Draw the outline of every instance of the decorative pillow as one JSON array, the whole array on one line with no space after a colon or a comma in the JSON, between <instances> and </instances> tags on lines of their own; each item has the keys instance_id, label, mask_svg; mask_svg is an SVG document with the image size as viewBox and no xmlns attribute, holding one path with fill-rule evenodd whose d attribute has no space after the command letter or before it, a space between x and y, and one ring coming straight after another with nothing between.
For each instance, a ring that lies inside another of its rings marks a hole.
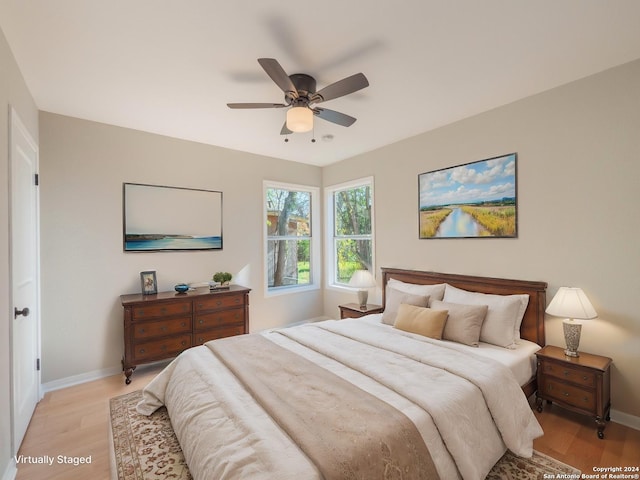
<instances>
[{"instance_id":1,"label":"decorative pillow","mask_svg":"<svg viewBox=\"0 0 640 480\"><path fill-rule=\"evenodd\" d=\"M448 310L448 318L442 336L443 339L453 341L467 345L476 347L478 346L482 324L488 311L488 305L469 305L450 303L435 300L431 302L431 308L438 310Z\"/></svg>"},{"instance_id":2,"label":"decorative pillow","mask_svg":"<svg viewBox=\"0 0 640 480\"><path fill-rule=\"evenodd\" d=\"M382 323L393 325L400 305L404 303L422 307L428 306L429 296L411 294L387 287L385 302L385 309L382 318Z\"/></svg>"},{"instance_id":3,"label":"decorative pillow","mask_svg":"<svg viewBox=\"0 0 640 480\"><path fill-rule=\"evenodd\" d=\"M429 308L425 308L407 304L401 304L399 308L395 322L394 327L405 331L440 340L447 321L448 310L436 310Z\"/></svg>"},{"instance_id":4,"label":"decorative pillow","mask_svg":"<svg viewBox=\"0 0 640 480\"><path fill-rule=\"evenodd\" d=\"M431 300L442 300L445 292L445 288L446 284L424 285L407 283L392 278L387 281L387 288L391 288L415 295L429 296Z\"/></svg>"},{"instance_id":5,"label":"decorative pillow","mask_svg":"<svg viewBox=\"0 0 640 480\"><path fill-rule=\"evenodd\" d=\"M448 285L446 287L443 301L447 302L471 305L488 305L488 310L481 328L480 341L512 349L519 338L519 328L528 302L529 296L525 294L519 295L500 295L471 292Z\"/></svg>"}]
</instances>

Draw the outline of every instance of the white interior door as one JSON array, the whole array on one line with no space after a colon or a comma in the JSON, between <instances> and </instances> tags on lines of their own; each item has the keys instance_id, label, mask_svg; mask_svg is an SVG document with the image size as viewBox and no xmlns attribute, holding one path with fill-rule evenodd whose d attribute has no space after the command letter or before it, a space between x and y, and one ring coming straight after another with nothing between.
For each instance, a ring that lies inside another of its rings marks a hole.
<instances>
[{"instance_id":1,"label":"white interior door","mask_svg":"<svg viewBox=\"0 0 640 480\"><path fill-rule=\"evenodd\" d=\"M11 326L12 370L12 396L13 442L14 454L19 449L39 397L40 376L39 370L39 263L38 216L38 194L35 180L38 168L38 148L14 110L11 108L10 131L10 190L11 212L10 222L11 242L11 260L12 310L14 317Z\"/></svg>"}]
</instances>

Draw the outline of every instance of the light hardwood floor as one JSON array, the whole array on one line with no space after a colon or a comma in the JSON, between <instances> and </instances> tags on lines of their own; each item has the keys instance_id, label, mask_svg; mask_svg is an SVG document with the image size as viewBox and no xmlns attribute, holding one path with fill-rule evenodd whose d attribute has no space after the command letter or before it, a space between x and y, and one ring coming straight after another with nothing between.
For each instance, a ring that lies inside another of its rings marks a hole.
<instances>
[{"instance_id":1,"label":"light hardwood floor","mask_svg":"<svg viewBox=\"0 0 640 480\"><path fill-rule=\"evenodd\" d=\"M150 368L139 367L133 375L131 385L125 386L122 374L100 380L47 393L37 407L18 455L37 457L49 456L55 458L59 455L71 457L91 457L91 463L83 465L59 464L56 460L52 466L22 463L18 465L17 480L107 480L110 475L110 453L108 440L109 398L143 388L161 368L157 366ZM640 466L640 432L613 422L607 423L604 441L597 438L595 424L592 420L569 412L553 405L546 405L542 414L534 411L545 432L544 436L534 442L534 449L574 466L586 474L592 474L594 467L613 467Z\"/></svg>"}]
</instances>

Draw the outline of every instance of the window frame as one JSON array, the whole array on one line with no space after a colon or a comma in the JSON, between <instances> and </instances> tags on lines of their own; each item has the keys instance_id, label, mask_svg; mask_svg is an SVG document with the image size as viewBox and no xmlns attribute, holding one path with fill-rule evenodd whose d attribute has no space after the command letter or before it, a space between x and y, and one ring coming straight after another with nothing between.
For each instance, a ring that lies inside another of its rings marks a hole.
<instances>
[{"instance_id":1,"label":"window frame","mask_svg":"<svg viewBox=\"0 0 640 480\"><path fill-rule=\"evenodd\" d=\"M287 183L268 180L263 180L263 213L262 217L263 227L263 284L265 297L271 297L321 289L321 250L320 215L320 188L315 186ZM274 238L268 234L267 220L268 216L267 189L277 189L304 192L310 193L310 235L303 237L293 236L275 237L286 240L297 240L308 239L310 243L309 274L309 284L289 285L269 287L269 261L268 257L269 251L268 242Z\"/></svg>"},{"instance_id":2,"label":"window frame","mask_svg":"<svg viewBox=\"0 0 640 480\"><path fill-rule=\"evenodd\" d=\"M353 291L347 284L336 283L336 255L335 216L335 194L341 191L366 186L370 186L371 222L371 233L368 235L354 235L339 237L343 238L365 239L370 237L371 245L371 267L370 271L375 278L377 278L376 272L375 251L375 200L374 177L369 176L325 187L324 191L325 195L324 204L326 214L325 219L325 272L326 276L325 285L328 289L343 291Z\"/></svg>"}]
</instances>

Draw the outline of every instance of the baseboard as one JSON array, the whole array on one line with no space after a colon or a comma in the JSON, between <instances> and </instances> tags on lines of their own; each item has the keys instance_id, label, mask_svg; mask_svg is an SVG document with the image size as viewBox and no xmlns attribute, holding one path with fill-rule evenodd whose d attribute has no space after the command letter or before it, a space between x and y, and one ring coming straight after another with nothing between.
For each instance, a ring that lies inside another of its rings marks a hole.
<instances>
[{"instance_id":1,"label":"baseboard","mask_svg":"<svg viewBox=\"0 0 640 480\"><path fill-rule=\"evenodd\" d=\"M2 476L2 480L15 480L15 479L17 475L17 466L15 461L15 457L12 457L9 463Z\"/></svg>"},{"instance_id":2,"label":"baseboard","mask_svg":"<svg viewBox=\"0 0 640 480\"><path fill-rule=\"evenodd\" d=\"M611 420L615 422L640 431L640 417L635 416L622 412L612 409L611 412Z\"/></svg>"},{"instance_id":3,"label":"baseboard","mask_svg":"<svg viewBox=\"0 0 640 480\"><path fill-rule=\"evenodd\" d=\"M42 391L44 395L47 392L61 389L96 380L111 376L116 375L122 372L122 367L109 367L111 368L102 369L71 376L63 378L42 384Z\"/></svg>"},{"instance_id":4,"label":"baseboard","mask_svg":"<svg viewBox=\"0 0 640 480\"><path fill-rule=\"evenodd\" d=\"M111 367L109 368L97 370L59 379L41 385L42 396L47 392L61 389L116 375L122 374L122 367ZM137 367L136 371L139 372L162 365L167 365L173 359L168 359L142 365Z\"/></svg>"}]
</instances>

